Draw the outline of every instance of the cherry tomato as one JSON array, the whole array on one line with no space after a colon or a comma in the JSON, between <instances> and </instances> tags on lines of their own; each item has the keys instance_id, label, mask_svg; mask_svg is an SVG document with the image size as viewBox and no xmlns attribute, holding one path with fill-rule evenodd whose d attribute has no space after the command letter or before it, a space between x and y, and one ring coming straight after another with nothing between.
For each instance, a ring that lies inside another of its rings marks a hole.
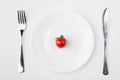
<instances>
[{"instance_id":1,"label":"cherry tomato","mask_svg":"<svg viewBox=\"0 0 120 80\"><path fill-rule=\"evenodd\" d=\"M66 40L62 34L61 36L56 38L56 44L58 48L62 48L65 47L66 43Z\"/></svg>"}]
</instances>

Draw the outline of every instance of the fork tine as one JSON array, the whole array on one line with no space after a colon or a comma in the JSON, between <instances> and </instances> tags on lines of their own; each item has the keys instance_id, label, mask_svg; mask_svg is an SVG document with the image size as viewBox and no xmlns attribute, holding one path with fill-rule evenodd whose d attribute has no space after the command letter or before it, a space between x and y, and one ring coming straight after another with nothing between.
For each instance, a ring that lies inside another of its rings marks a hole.
<instances>
[{"instance_id":1,"label":"fork tine","mask_svg":"<svg viewBox=\"0 0 120 80\"><path fill-rule=\"evenodd\" d=\"M26 15L24 10L23 14L24 18L24 23L26 23Z\"/></svg>"},{"instance_id":2,"label":"fork tine","mask_svg":"<svg viewBox=\"0 0 120 80\"><path fill-rule=\"evenodd\" d=\"M23 11L20 11L20 19L22 25L23 23Z\"/></svg>"},{"instance_id":3,"label":"fork tine","mask_svg":"<svg viewBox=\"0 0 120 80\"><path fill-rule=\"evenodd\" d=\"M24 11L22 9L22 15L21 13L22 17L22 21L24 25Z\"/></svg>"},{"instance_id":4,"label":"fork tine","mask_svg":"<svg viewBox=\"0 0 120 80\"><path fill-rule=\"evenodd\" d=\"M24 25L26 23L26 19L25 12L26 11L22 10L22 21Z\"/></svg>"},{"instance_id":5,"label":"fork tine","mask_svg":"<svg viewBox=\"0 0 120 80\"><path fill-rule=\"evenodd\" d=\"M18 22L20 25L20 13L21 12L17 11L18 17Z\"/></svg>"},{"instance_id":6,"label":"fork tine","mask_svg":"<svg viewBox=\"0 0 120 80\"><path fill-rule=\"evenodd\" d=\"M22 21L21 16L21 11L19 9L18 12L19 21L20 25L22 22L21 19Z\"/></svg>"}]
</instances>

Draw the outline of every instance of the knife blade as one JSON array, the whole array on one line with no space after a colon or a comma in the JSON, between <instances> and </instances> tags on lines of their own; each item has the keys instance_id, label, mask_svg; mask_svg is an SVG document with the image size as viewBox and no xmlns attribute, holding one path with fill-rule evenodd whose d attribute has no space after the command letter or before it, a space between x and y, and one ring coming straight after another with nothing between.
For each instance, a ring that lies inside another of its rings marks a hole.
<instances>
[{"instance_id":1,"label":"knife blade","mask_svg":"<svg viewBox=\"0 0 120 80\"><path fill-rule=\"evenodd\" d=\"M104 42L104 59L103 72L104 75L108 75L109 73L108 69L107 56L107 43L108 35L109 21L109 10L110 9L106 8L103 13L103 28Z\"/></svg>"}]
</instances>

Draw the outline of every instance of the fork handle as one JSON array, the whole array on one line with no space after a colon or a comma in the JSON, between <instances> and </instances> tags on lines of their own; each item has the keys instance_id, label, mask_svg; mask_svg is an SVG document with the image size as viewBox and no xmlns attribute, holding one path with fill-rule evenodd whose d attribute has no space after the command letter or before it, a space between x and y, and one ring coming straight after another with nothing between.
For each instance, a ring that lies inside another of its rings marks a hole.
<instances>
[{"instance_id":1,"label":"fork handle","mask_svg":"<svg viewBox=\"0 0 120 80\"><path fill-rule=\"evenodd\" d=\"M21 34L21 51L19 59L18 70L20 73L23 73L25 69L24 68L24 60L23 51L22 40L23 34L23 30L20 30Z\"/></svg>"}]
</instances>

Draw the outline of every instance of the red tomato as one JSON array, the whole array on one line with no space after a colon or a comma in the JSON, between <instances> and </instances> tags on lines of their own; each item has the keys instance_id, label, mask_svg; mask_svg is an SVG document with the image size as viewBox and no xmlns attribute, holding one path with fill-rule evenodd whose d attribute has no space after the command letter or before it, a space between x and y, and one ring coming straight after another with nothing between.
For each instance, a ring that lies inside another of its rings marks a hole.
<instances>
[{"instance_id":1,"label":"red tomato","mask_svg":"<svg viewBox=\"0 0 120 80\"><path fill-rule=\"evenodd\" d=\"M66 40L62 34L61 36L56 38L56 44L58 48L63 48L66 44Z\"/></svg>"}]
</instances>

